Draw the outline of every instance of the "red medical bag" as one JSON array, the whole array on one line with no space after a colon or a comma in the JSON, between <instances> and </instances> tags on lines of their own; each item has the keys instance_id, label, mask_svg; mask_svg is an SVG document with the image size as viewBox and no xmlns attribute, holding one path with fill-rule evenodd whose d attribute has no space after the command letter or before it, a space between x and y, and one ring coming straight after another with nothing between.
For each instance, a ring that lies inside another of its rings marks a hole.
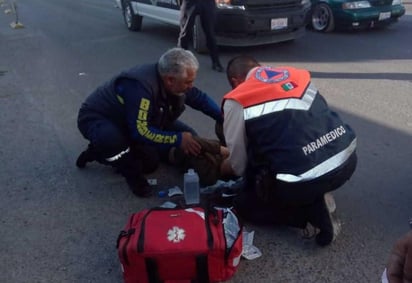
<instances>
[{"instance_id":1,"label":"red medical bag","mask_svg":"<svg viewBox=\"0 0 412 283\"><path fill-rule=\"evenodd\" d=\"M242 249L242 227L235 213L230 208L218 208L204 209L200 207L184 208L159 208L145 210L131 215L125 228L120 233L117 243L118 253L122 268L125 283L210 282L219 282L229 280L236 271L240 260Z\"/></svg>"}]
</instances>

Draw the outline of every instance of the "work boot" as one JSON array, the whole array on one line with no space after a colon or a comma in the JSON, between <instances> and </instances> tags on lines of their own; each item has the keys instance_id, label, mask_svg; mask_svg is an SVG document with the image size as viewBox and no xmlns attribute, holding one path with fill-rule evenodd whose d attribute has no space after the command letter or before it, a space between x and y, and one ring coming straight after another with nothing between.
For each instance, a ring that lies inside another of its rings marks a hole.
<instances>
[{"instance_id":1,"label":"work boot","mask_svg":"<svg viewBox=\"0 0 412 283\"><path fill-rule=\"evenodd\" d=\"M160 158L159 154L155 148L154 146L136 144L132 146L131 147L131 152L133 156L134 159L143 160L144 160L144 162L141 167L142 173L144 174L148 174L152 173L159 167L160 163Z\"/></svg>"},{"instance_id":2,"label":"work boot","mask_svg":"<svg viewBox=\"0 0 412 283\"><path fill-rule=\"evenodd\" d=\"M142 171L142 161L134 159L133 155L130 152L125 154L117 160L111 163L112 166L116 168L121 175L125 178L128 185L131 190L136 196L141 197L150 197L153 193L153 192L145 177L143 176Z\"/></svg>"},{"instance_id":3,"label":"work boot","mask_svg":"<svg viewBox=\"0 0 412 283\"><path fill-rule=\"evenodd\" d=\"M76 161L76 166L79 168L85 168L86 164L89 162L95 161L96 160L94 155L90 149L90 147L87 148L87 149L80 154Z\"/></svg>"},{"instance_id":4,"label":"work boot","mask_svg":"<svg viewBox=\"0 0 412 283\"><path fill-rule=\"evenodd\" d=\"M330 198L331 195L326 195L326 194L314 203L309 209L309 223L320 230L316 237L316 243L320 246L325 246L330 244L336 237L340 231L340 224L335 214L336 206L333 200L333 204Z\"/></svg>"},{"instance_id":5,"label":"work boot","mask_svg":"<svg viewBox=\"0 0 412 283\"><path fill-rule=\"evenodd\" d=\"M143 198L147 198L153 195L153 191L146 179L143 177L139 178L126 178L126 181L129 187L133 193L134 194L139 197Z\"/></svg>"}]
</instances>

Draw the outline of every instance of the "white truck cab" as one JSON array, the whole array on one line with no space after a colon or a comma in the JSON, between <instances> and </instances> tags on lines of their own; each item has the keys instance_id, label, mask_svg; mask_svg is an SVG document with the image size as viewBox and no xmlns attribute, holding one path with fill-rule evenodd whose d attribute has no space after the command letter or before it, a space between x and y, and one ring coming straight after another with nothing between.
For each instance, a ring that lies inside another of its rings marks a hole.
<instances>
[{"instance_id":1,"label":"white truck cab","mask_svg":"<svg viewBox=\"0 0 412 283\"><path fill-rule=\"evenodd\" d=\"M217 17L216 20L216 36L217 44L223 46L252 46L293 40L300 37L304 34L311 5L309 0L216 0ZM140 31L142 27L142 18L146 17L161 21L172 25L179 26L180 8L180 1L176 0L116 0L117 4L122 10L124 20L128 29L134 31ZM200 53L207 52L205 37L202 30L199 17L196 17L194 27L192 33L192 38L193 48Z\"/></svg>"}]
</instances>

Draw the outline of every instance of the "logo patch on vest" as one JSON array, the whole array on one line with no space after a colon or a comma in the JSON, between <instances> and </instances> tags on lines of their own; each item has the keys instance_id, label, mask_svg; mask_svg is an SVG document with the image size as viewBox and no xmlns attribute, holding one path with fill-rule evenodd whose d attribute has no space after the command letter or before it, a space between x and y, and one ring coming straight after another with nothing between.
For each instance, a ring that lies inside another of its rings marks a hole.
<instances>
[{"instance_id":1,"label":"logo patch on vest","mask_svg":"<svg viewBox=\"0 0 412 283\"><path fill-rule=\"evenodd\" d=\"M290 82L283 84L280 86L284 89L282 90L288 91L293 89L297 87L297 84L293 82Z\"/></svg>"},{"instance_id":2,"label":"logo patch on vest","mask_svg":"<svg viewBox=\"0 0 412 283\"><path fill-rule=\"evenodd\" d=\"M256 79L265 83L275 83L283 81L289 78L289 73L287 70L283 69L272 69L268 67L260 67L256 72L256 76L255 74Z\"/></svg>"}]
</instances>

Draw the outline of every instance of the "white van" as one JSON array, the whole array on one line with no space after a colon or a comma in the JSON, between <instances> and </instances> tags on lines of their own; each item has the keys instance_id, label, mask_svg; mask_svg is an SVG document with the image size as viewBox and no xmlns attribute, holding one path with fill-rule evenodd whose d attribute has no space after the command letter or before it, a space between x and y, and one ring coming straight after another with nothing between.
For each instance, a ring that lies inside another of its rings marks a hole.
<instances>
[{"instance_id":1,"label":"white van","mask_svg":"<svg viewBox=\"0 0 412 283\"><path fill-rule=\"evenodd\" d=\"M310 0L216 0L217 13L216 34L217 44L223 46L252 46L293 40L300 37L304 34L310 8ZM128 29L134 31L140 31L142 27L142 18L146 17L158 20L172 25L179 26L180 8L180 0L115 0L122 11L125 23ZM192 34L192 41L194 49L200 53L207 52L205 37L202 30L199 17L197 17L194 26Z\"/></svg>"}]
</instances>

